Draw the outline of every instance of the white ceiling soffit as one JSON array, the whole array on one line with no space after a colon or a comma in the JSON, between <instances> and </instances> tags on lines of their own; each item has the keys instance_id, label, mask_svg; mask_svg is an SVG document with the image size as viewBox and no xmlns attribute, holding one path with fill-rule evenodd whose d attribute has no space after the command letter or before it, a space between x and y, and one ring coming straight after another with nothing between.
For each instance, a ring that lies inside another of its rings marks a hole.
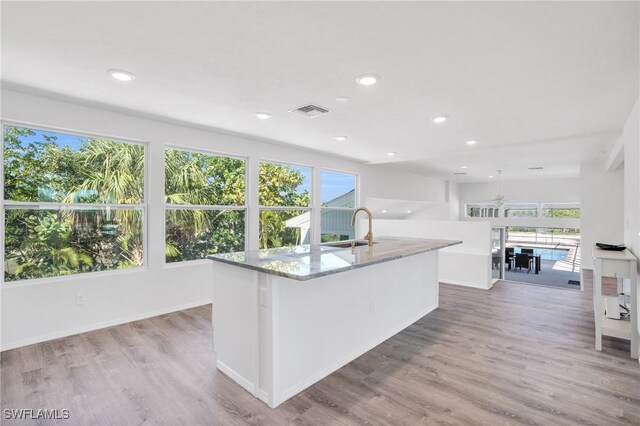
<instances>
[{"instance_id":1,"label":"white ceiling soffit","mask_svg":"<svg viewBox=\"0 0 640 426\"><path fill-rule=\"evenodd\" d=\"M532 141L527 143L498 146L477 150L473 147L460 152L430 157L425 159L397 163L391 166L414 172L428 170L427 174L439 178L462 182L470 182L487 181L497 177L496 170L504 170L503 179L510 180L523 180L574 177L579 176L579 165L584 162L606 160L608 151L605 147L619 136L619 132L615 131L542 141ZM454 175L461 172L466 175Z\"/></svg>"},{"instance_id":2,"label":"white ceiling soffit","mask_svg":"<svg viewBox=\"0 0 640 426\"><path fill-rule=\"evenodd\" d=\"M477 179L488 170L536 165L561 175L574 173L580 161L593 159L611 147L638 95L639 2L602 2L4 2L2 13L2 80L9 86L26 87L149 114L329 152L367 162L397 162L420 173L453 175L463 160L469 168L467 177ZM310 103L325 107L332 112L309 121L288 112L293 107ZM113 80L106 71L115 68L133 72L137 79L126 84ZM354 81L365 72L382 76L376 85L364 87ZM448 122L436 126L430 119L441 114L449 116ZM270 120L256 120L254 112L272 113ZM472 147L465 145L470 138L481 141ZM350 102L336 102L339 96L350 97ZM339 143L333 137L345 135L348 139Z\"/></svg>"}]
</instances>

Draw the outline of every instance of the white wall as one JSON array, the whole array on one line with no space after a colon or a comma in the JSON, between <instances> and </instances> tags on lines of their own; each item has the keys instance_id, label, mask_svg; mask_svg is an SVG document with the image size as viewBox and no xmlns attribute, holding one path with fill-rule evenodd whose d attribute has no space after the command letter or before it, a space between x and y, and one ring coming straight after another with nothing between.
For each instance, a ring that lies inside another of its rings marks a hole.
<instances>
[{"instance_id":1,"label":"white wall","mask_svg":"<svg viewBox=\"0 0 640 426\"><path fill-rule=\"evenodd\" d=\"M479 288L488 289L492 287L491 266L491 226L488 222L437 221L430 220L373 220L374 240L379 237L390 236L400 237L457 240L462 241L462 244L445 248L438 251L438 280L442 282ZM361 220L358 224L359 231L364 232L367 224L365 220Z\"/></svg>"},{"instance_id":2,"label":"white wall","mask_svg":"<svg viewBox=\"0 0 640 426\"><path fill-rule=\"evenodd\" d=\"M606 172L604 162L582 164L580 168L581 210L580 228L581 232L581 269L593 269L592 246L597 242L601 242L618 244L623 243L623 214L624 206L623 183L623 171Z\"/></svg>"},{"instance_id":3,"label":"white wall","mask_svg":"<svg viewBox=\"0 0 640 426\"><path fill-rule=\"evenodd\" d=\"M362 182L360 200L367 196L386 196L392 193L392 186L406 179L412 185L397 185L404 188L398 195L402 197L427 197L444 187L444 182L416 175L404 175L396 171L390 174L383 168L364 166L356 162L318 153L265 142L256 139L147 119L77 104L4 89L2 93L2 119L61 130L86 132L118 138L148 142L147 153L149 167L147 227L148 241L148 261L145 267L136 271L121 271L3 284L1 291L1 346L3 350L67 335L211 302L212 265L205 260L169 265L164 264L164 145L169 144L247 156L249 179L257 179L259 159L275 160L315 166L316 179L321 167L361 174ZM248 248L257 248L258 221L257 196L256 190L249 194L248 235ZM83 293L85 305L74 304L78 292ZM314 219L319 221L320 211L316 209Z\"/></svg>"},{"instance_id":4,"label":"white wall","mask_svg":"<svg viewBox=\"0 0 640 426\"><path fill-rule=\"evenodd\" d=\"M445 197L443 201L433 206L429 206L413 212L405 216L404 219L411 220L425 220L448 221L455 221L459 220L460 209L459 192L459 184L451 181L446 181L444 189L445 189Z\"/></svg>"},{"instance_id":5,"label":"white wall","mask_svg":"<svg viewBox=\"0 0 640 426\"><path fill-rule=\"evenodd\" d=\"M531 180L501 181L501 192L505 197L507 202L526 203L547 202L551 203L576 202L580 201L580 179L576 178L549 179ZM498 192L498 181L495 179L490 182L474 183L464 183L460 184L460 197L461 207L466 203L470 203L482 201L489 201L495 198ZM461 218L465 216L462 207L460 211Z\"/></svg>"},{"instance_id":6,"label":"white wall","mask_svg":"<svg viewBox=\"0 0 640 426\"><path fill-rule=\"evenodd\" d=\"M424 201L433 202L444 202L446 195L446 183L442 180L411 173L404 173L384 165L371 165L364 170L362 176L362 190L367 196L385 199Z\"/></svg>"},{"instance_id":7,"label":"white wall","mask_svg":"<svg viewBox=\"0 0 640 426\"><path fill-rule=\"evenodd\" d=\"M623 145L624 154L624 242L632 253L640 259L640 104L640 98L632 110L624 126L620 139ZM639 264L638 281L640 284L640 266ZM638 306L640 306L640 292L638 295ZM638 323L640 327L640 316L638 316Z\"/></svg>"},{"instance_id":8,"label":"white wall","mask_svg":"<svg viewBox=\"0 0 640 426\"><path fill-rule=\"evenodd\" d=\"M449 214L448 220L452 221L459 220L460 216L460 211L461 207L460 200L460 185L459 183L448 181L448 196L447 203L449 206Z\"/></svg>"},{"instance_id":9,"label":"white wall","mask_svg":"<svg viewBox=\"0 0 640 426\"><path fill-rule=\"evenodd\" d=\"M505 196L505 203L571 203L580 202L580 178L564 178L560 179L526 180L520 181L502 181L500 193ZM459 214L460 220L471 221L488 221L494 226L521 226L525 227L574 228L580 228L580 221L576 219L562 219L538 217L534 218L465 218L466 211L465 204L483 202L489 202L496 197L498 190L498 181L481 183L468 183L460 184L459 197L460 202Z\"/></svg>"},{"instance_id":10,"label":"white wall","mask_svg":"<svg viewBox=\"0 0 640 426\"><path fill-rule=\"evenodd\" d=\"M451 220L450 216L451 210L450 204L448 202L444 202L433 206L429 206L414 212L405 216L404 219L409 220L423 220L444 221ZM457 216L456 218L452 219L453 220L457 220Z\"/></svg>"},{"instance_id":11,"label":"white wall","mask_svg":"<svg viewBox=\"0 0 640 426\"><path fill-rule=\"evenodd\" d=\"M495 226L567 227L580 228L582 253L581 258L581 267L592 269L591 246L596 242L623 243L623 207L624 203L622 171L606 172L604 163L597 162L581 164L580 178L551 179L527 181L502 181L501 192L508 202L527 203L556 203L579 202L581 209L581 219L523 218L465 218L464 204L493 199L497 193L497 182L460 184L460 218L467 221L488 220Z\"/></svg>"},{"instance_id":12,"label":"white wall","mask_svg":"<svg viewBox=\"0 0 640 426\"><path fill-rule=\"evenodd\" d=\"M635 105L625 125L621 136L624 146L624 232L625 243L636 256L640 258L640 104L640 99Z\"/></svg>"}]
</instances>

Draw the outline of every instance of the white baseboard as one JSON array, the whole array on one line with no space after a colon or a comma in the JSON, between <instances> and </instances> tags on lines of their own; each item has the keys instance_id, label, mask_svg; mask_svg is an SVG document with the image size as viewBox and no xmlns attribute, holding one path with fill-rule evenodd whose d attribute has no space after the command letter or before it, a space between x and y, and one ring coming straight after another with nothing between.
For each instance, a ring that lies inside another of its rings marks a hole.
<instances>
[{"instance_id":1,"label":"white baseboard","mask_svg":"<svg viewBox=\"0 0 640 426\"><path fill-rule=\"evenodd\" d=\"M474 282L461 281L445 279L439 279L440 283L456 285L467 287L477 288L481 289L488 290L493 286L493 283L485 284Z\"/></svg>"},{"instance_id":2,"label":"white baseboard","mask_svg":"<svg viewBox=\"0 0 640 426\"><path fill-rule=\"evenodd\" d=\"M337 361L331 364L317 373L305 379L283 392L279 395L275 395L273 399L273 405L269 404L273 409L290 398L334 372L342 367L408 327L437 308L438 304L431 306L375 338L371 340L366 344ZM267 402L265 399L261 398L263 401Z\"/></svg>"},{"instance_id":3,"label":"white baseboard","mask_svg":"<svg viewBox=\"0 0 640 426\"><path fill-rule=\"evenodd\" d=\"M261 400L266 404L270 406L272 405L269 402L269 396L267 392L259 389L256 394L257 398Z\"/></svg>"},{"instance_id":4,"label":"white baseboard","mask_svg":"<svg viewBox=\"0 0 640 426\"><path fill-rule=\"evenodd\" d=\"M221 361L217 360L216 365L217 369L229 377L246 390L256 397L261 397L256 392L256 385L241 375Z\"/></svg>"},{"instance_id":5,"label":"white baseboard","mask_svg":"<svg viewBox=\"0 0 640 426\"><path fill-rule=\"evenodd\" d=\"M91 324L75 328L37 336L12 342L8 342L0 347L0 351L4 351L69 336L127 323L145 319L174 312L192 308L212 303L212 299L207 299L161 309L149 312L133 315L103 322Z\"/></svg>"}]
</instances>

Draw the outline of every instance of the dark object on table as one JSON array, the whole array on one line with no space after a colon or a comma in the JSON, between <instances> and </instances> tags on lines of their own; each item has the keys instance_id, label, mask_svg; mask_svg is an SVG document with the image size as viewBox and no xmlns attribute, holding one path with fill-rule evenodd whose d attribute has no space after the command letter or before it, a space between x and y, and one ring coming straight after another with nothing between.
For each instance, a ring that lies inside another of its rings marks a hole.
<instances>
[{"instance_id":1,"label":"dark object on table","mask_svg":"<svg viewBox=\"0 0 640 426\"><path fill-rule=\"evenodd\" d=\"M597 247L603 250L614 251L622 251L626 249L626 246L623 244L616 245L603 243L596 243Z\"/></svg>"},{"instance_id":2,"label":"dark object on table","mask_svg":"<svg viewBox=\"0 0 640 426\"><path fill-rule=\"evenodd\" d=\"M532 248L521 248L521 253L525 253L531 255L535 254L534 253L534 249Z\"/></svg>"}]
</instances>

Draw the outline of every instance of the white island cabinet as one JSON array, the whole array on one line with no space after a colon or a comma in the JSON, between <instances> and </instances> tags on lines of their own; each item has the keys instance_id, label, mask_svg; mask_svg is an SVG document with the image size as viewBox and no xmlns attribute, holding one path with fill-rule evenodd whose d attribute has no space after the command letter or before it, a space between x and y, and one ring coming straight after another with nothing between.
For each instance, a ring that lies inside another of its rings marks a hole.
<instances>
[{"instance_id":1,"label":"white island cabinet","mask_svg":"<svg viewBox=\"0 0 640 426\"><path fill-rule=\"evenodd\" d=\"M388 238L379 240L372 246L363 245L352 248L348 242L342 247L327 245L306 245L293 247L212 255L214 272L213 289L213 312L214 348L217 358L217 368L271 407L275 407L407 327L438 307L437 249L461 243L460 241Z\"/></svg>"}]
</instances>

